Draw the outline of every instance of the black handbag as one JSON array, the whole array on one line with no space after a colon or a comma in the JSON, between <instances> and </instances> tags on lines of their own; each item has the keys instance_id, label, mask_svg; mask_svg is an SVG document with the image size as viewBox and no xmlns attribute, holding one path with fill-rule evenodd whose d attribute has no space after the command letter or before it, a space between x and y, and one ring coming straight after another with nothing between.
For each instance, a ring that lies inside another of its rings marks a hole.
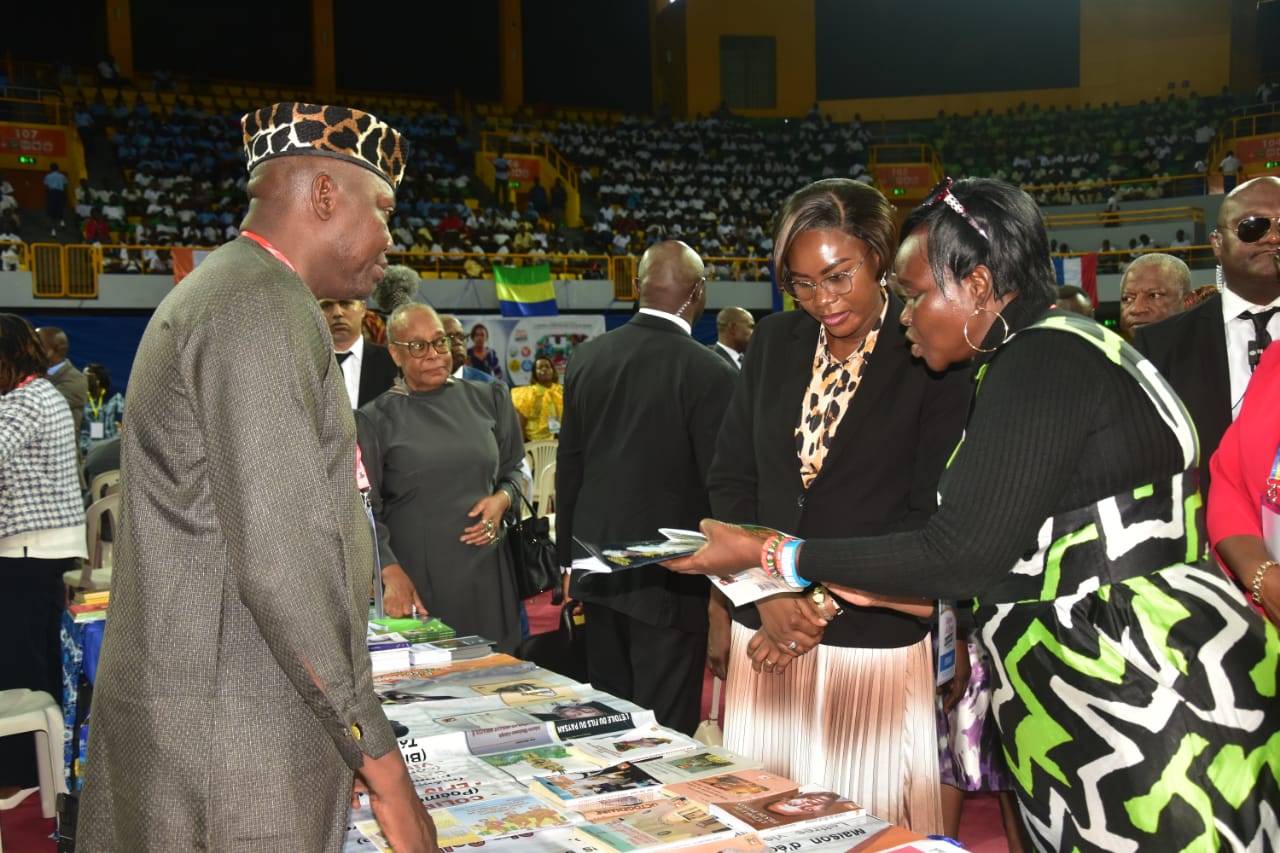
<instances>
[{"instance_id":1,"label":"black handbag","mask_svg":"<svg viewBox=\"0 0 1280 853\"><path fill-rule=\"evenodd\" d=\"M561 609L559 627L553 631L526 637L515 650L515 657L534 663L543 668L562 674L580 682L587 682L586 626L580 610L580 603L571 599Z\"/></svg>"},{"instance_id":2,"label":"black handbag","mask_svg":"<svg viewBox=\"0 0 1280 853\"><path fill-rule=\"evenodd\" d=\"M532 597L548 590L554 590L552 604L559 604L563 599L561 574L558 564L556 547L550 536L550 521L544 516L539 516L534 508L520 490L516 489L529 513L527 517L508 523L507 537L518 594L521 600Z\"/></svg>"}]
</instances>

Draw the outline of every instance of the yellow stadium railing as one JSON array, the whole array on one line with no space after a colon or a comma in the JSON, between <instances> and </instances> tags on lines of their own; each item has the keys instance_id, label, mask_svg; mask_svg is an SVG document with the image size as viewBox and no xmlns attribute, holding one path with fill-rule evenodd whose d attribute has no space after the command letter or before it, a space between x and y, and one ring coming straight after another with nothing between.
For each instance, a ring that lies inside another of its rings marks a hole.
<instances>
[{"instance_id":1,"label":"yellow stadium railing","mask_svg":"<svg viewBox=\"0 0 1280 853\"><path fill-rule=\"evenodd\" d=\"M1059 192L1064 190L1070 193L1081 192L1104 192L1108 195L1115 195L1117 190L1126 189L1144 192L1154 188L1160 188L1162 196L1167 190L1172 195L1204 195L1206 175L1199 173L1188 173L1177 175L1115 180L1098 180L1068 183L1022 185L1022 189L1030 194Z\"/></svg>"},{"instance_id":2,"label":"yellow stadium railing","mask_svg":"<svg viewBox=\"0 0 1280 853\"><path fill-rule=\"evenodd\" d=\"M1203 222L1205 217L1203 208L1189 206L1085 213L1053 214L1044 216L1046 228L1054 228L1145 223L1150 222L1180 221Z\"/></svg>"}]
</instances>

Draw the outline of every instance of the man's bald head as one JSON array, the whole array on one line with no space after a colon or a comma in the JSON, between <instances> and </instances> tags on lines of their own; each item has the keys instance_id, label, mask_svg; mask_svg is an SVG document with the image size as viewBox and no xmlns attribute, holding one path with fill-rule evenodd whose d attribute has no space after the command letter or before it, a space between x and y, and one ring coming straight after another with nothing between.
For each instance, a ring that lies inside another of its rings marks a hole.
<instances>
[{"instance_id":1,"label":"man's bald head","mask_svg":"<svg viewBox=\"0 0 1280 853\"><path fill-rule=\"evenodd\" d=\"M69 350L69 341L64 331L57 327L46 327L39 327L36 331L48 357L48 362L47 366L51 367L65 360Z\"/></svg>"},{"instance_id":2,"label":"man's bald head","mask_svg":"<svg viewBox=\"0 0 1280 853\"><path fill-rule=\"evenodd\" d=\"M740 353L745 352L755 327L755 322L753 316L743 308L734 306L722 308L716 317L718 341L722 344Z\"/></svg>"},{"instance_id":3,"label":"man's bald head","mask_svg":"<svg viewBox=\"0 0 1280 853\"><path fill-rule=\"evenodd\" d=\"M1209 239L1221 266L1226 287L1249 302L1258 305L1268 304L1280 294L1280 267L1276 261L1280 244L1280 177L1265 176L1250 180L1236 187L1223 201L1215 228ZM1266 231L1252 243L1242 239L1239 232L1241 223L1252 221L1261 225L1265 218Z\"/></svg>"},{"instance_id":4,"label":"man's bald head","mask_svg":"<svg viewBox=\"0 0 1280 853\"><path fill-rule=\"evenodd\" d=\"M665 241L654 244L642 255L637 270L636 286L640 307L650 308L683 317L692 325L702 313L706 299L704 263L697 252L682 241Z\"/></svg>"}]
</instances>

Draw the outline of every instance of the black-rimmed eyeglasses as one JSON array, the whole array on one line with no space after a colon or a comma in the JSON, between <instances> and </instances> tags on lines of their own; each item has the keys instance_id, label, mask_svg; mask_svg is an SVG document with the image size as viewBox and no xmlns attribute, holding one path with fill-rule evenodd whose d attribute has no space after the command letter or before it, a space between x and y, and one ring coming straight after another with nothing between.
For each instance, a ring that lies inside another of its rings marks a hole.
<instances>
[{"instance_id":1,"label":"black-rimmed eyeglasses","mask_svg":"<svg viewBox=\"0 0 1280 853\"><path fill-rule=\"evenodd\" d=\"M783 289L798 301L808 301L816 295L819 285L826 292L833 296L840 296L848 293L852 290L854 278L865 262L867 256L865 253L855 266L850 269L828 275L817 282L801 279L789 278L783 282Z\"/></svg>"},{"instance_id":2,"label":"black-rimmed eyeglasses","mask_svg":"<svg viewBox=\"0 0 1280 853\"><path fill-rule=\"evenodd\" d=\"M1233 230L1242 243L1254 243L1260 241L1270 232L1273 221L1280 227L1280 217L1270 217L1263 215L1253 215L1239 221Z\"/></svg>"},{"instance_id":3,"label":"black-rimmed eyeglasses","mask_svg":"<svg viewBox=\"0 0 1280 853\"><path fill-rule=\"evenodd\" d=\"M922 204L922 207L931 207L939 203L943 203L954 212L960 216L989 243L990 239L988 232L966 209L962 203L952 194L953 180L947 177L931 191Z\"/></svg>"},{"instance_id":4,"label":"black-rimmed eyeglasses","mask_svg":"<svg viewBox=\"0 0 1280 853\"><path fill-rule=\"evenodd\" d=\"M450 352L452 340L460 336L443 335L430 341L415 340L411 341L404 341L388 340L391 345L402 347L408 350L411 356L415 358L422 358L426 356L429 347L438 354L446 354Z\"/></svg>"}]
</instances>

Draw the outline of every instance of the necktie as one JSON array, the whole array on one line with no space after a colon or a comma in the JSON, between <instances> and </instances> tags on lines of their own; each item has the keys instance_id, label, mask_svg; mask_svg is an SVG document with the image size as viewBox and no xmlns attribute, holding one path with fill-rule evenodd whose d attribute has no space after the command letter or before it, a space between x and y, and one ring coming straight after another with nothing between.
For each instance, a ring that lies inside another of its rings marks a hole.
<instances>
[{"instance_id":1,"label":"necktie","mask_svg":"<svg viewBox=\"0 0 1280 853\"><path fill-rule=\"evenodd\" d=\"M335 352L335 357L338 364L341 367L345 360L351 357L352 353L349 351L345 352Z\"/></svg>"},{"instance_id":2,"label":"necktie","mask_svg":"<svg viewBox=\"0 0 1280 853\"><path fill-rule=\"evenodd\" d=\"M1253 323L1255 331L1255 337L1248 347L1248 359L1251 371L1255 370L1262 356L1263 351L1273 341L1267 329L1268 321L1280 308L1271 308L1257 313L1252 313L1247 311L1238 316L1242 319L1248 319Z\"/></svg>"}]
</instances>

